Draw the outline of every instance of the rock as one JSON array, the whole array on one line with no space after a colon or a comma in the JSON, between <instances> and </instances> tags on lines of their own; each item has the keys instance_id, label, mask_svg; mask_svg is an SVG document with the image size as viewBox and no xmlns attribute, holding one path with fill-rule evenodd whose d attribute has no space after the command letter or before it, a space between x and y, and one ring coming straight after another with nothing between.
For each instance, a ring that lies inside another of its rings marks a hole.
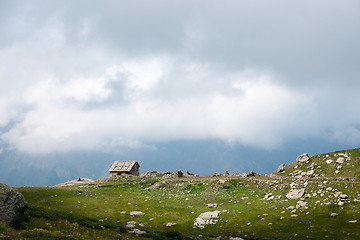
<instances>
[{"instance_id":1,"label":"rock","mask_svg":"<svg viewBox=\"0 0 360 240\"><path fill-rule=\"evenodd\" d=\"M335 213L331 213L331 215L329 216L334 217L338 215L339 214Z\"/></svg>"},{"instance_id":2,"label":"rock","mask_svg":"<svg viewBox=\"0 0 360 240\"><path fill-rule=\"evenodd\" d=\"M212 174L211 177L220 177L224 175L222 173L218 173L216 172Z\"/></svg>"},{"instance_id":3,"label":"rock","mask_svg":"<svg viewBox=\"0 0 360 240\"><path fill-rule=\"evenodd\" d=\"M292 213L291 217L297 217L299 215L293 214Z\"/></svg>"},{"instance_id":4,"label":"rock","mask_svg":"<svg viewBox=\"0 0 360 240\"><path fill-rule=\"evenodd\" d=\"M127 227L128 228L134 228L136 223L135 221L131 221L127 222L126 228Z\"/></svg>"},{"instance_id":5,"label":"rock","mask_svg":"<svg viewBox=\"0 0 360 240\"><path fill-rule=\"evenodd\" d=\"M330 159L325 161L327 164L330 164L334 161Z\"/></svg>"},{"instance_id":6,"label":"rock","mask_svg":"<svg viewBox=\"0 0 360 240\"><path fill-rule=\"evenodd\" d=\"M301 163L306 162L310 159L307 153L304 153L302 154L296 158L296 162L300 162Z\"/></svg>"},{"instance_id":7,"label":"rock","mask_svg":"<svg viewBox=\"0 0 360 240\"><path fill-rule=\"evenodd\" d=\"M211 204L207 204L205 205L209 208L217 208L218 204L217 206L217 203L209 203Z\"/></svg>"},{"instance_id":8,"label":"rock","mask_svg":"<svg viewBox=\"0 0 360 240\"><path fill-rule=\"evenodd\" d=\"M233 240L245 240L243 238L239 237L231 237L228 239Z\"/></svg>"},{"instance_id":9,"label":"rock","mask_svg":"<svg viewBox=\"0 0 360 240\"><path fill-rule=\"evenodd\" d=\"M338 202L338 206L340 206L340 207L344 205L344 202L340 201Z\"/></svg>"},{"instance_id":10,"label":"rock","mask_svg":"<svg viewBox=\"0 0 360 240\"><path fill-rule=\"evenodd\" d=\"M206 212L202 213L198 216L194 222L194 226L196 226L200 228L204 228L204 225L209 224L213 224L217 223L213 220L217 218L221 215L221 212L219 211L214 211L212 212Z\"/></svg>"},{"instance_id":11,"label":"rock","mask_svg":"<svg viewBox=\"0 0 360 240\"><path fill-rule=\"evenodd\" d=\"M338 174L340 171L339 170L335 170L335 174Z\"/></svg>"},{"instance_id":12,"label":"rock","mask_svg":"<svg viewBox=\"0 0 360 240\"><path fill-rule=\"evenodd\" d=\"M140 230L138 229L134 229L128 232L130 233L134 233L138 235L144 234L147 232L145 231Z\"/></svg>"},{"instance_id":13,"label":"rock","mask_svg":"<svg viewBox=\"0 0 360 240\"><path fill-rule=\"evenodd\" d=\"M304 195L305 191L304 189L294 189L290 190L288 194L285 196L289 199L296 199L300 198Z\"/></svg>"},{"instance_id":14,"label":"rock","mask_svg":"<svg viewBox=\"0 0 360 240\"><path fill-rule=\"evenodd\" d=\"M94 184L95 182L94 180L86 178L80 178L73 180L63 183L58 184L52 187L57 187L72 186L79 185Z\"/></svg>"},{"instance_id":15,"label":"rock","mask_svg":"<svg viewBox=\"0 0 360 240\"><path fill-rule=\"evenodd\" d=\"M129 215L134 216L139 216L144 215L146 214L140 211L133 211L129 213L131 214Z\"/></svg>"},{"instance_id":16,"label":"rock","mask_svg":"<svg viewBox=\"0 0 360 240\"><path fill-rule=\"evenodd\" d=\"M349 223L356 223L358 221L356 220L353 220L349 221Z\"/></svg>"},{"instance_id":17,"label":"rock","mask_svg":"<svg viewBox=\"0 0 360 240\"><path fill-rule=\"evenodd\" d=\"M174 177L183 177L183 172L180 170L178 170L174 172Z\"/></svg>"},{"instance_id":18,"label":"rock","mask_svg":"<svg viewBox=\"0 0 360 240\"><path fill-rule=\"evenodd\" d=\"M246 177L256 177L261 175L253 171L249 171L251 172L246 173Z\"/></svg>"},{"instance_id":19,"label":"rock","mask_svg":"<svg viewBox=\"0 0 360 240\"><path fill-rule=\"evenodd\" d=\"M279 166L277 169L277 172L281 172L285 170L286 165L283 163L280 165Z\"/></svg>"},{"instance_id":20,"label":"rock","mask_svg":"<svg viewBox=\"0 0 360 240\"><path fill-rule=\"evenodd\" d=\"M173 223L169 222L170 223L166 223L165 226L169 227L172 226L177 225L177 223Z\"/></svg>"},{"instance_id":21,"label":"rock","mask_svg":"<svg viewBox=\"0 0 360 240\"><path fill-rule=\"evenodd\" d=\"M269 194L265 194L264 199L265 200L271 200L275 198L276 197L272 194L274 193L267 193Z\"/></svg>"},{"instance_id":22,"label":"rock","mask_svg":"<svg viewBox=\"0 0 360 240\"><path fill-rule=\"evenodd\" d=\"M311 176L309 175L313 175L315 171L314 170L310 170L306 172L306 175Z\"/></svg>"},{"instance_id":23,"label":"rock","mask_svg":"<svg viewBox=\"0 0 360 240\"><path fill-rule=\"evenodd\" d=\"M299 208L306 208L308 205L308 203L303 201L298 201L296 205L297 210Z\"/></svg>"},{"instance_id":24,"label":"rock","mask_svg":"<svg viewBox=\"0 0 360 240\"><path fill-rule=\"evenodd\" d=\"M185 177L189 177L198 176L196 174L192 173L190 173L187 169L183 175Z\"/></svg>"},{"instance_id":25,"label":"rock","mask_svg":"<svg viewBox=\"0 0 360 240\"><path fill-rule=\"evenodd\" d=\"M340 197L342 199L348 199L349 198L347 194L340 194L339 198Z\"/></svg>"},{"instance_id":26,"label":"rock","mask_svg":"<svg viewBox=\"0 0 360 240\"><path fill-rule=\"evenodd\" d=\"M344 163L345 159L343 157L339 157L336 161L336 163L339 163L340 164Z\"/></svg>"},{"instance_id":27,"label":"rock","mask_svg":"<svg viewBox=\"0 0 360 240\"><path fill-rule=\"evenodd\" d=\"M25 199L21 193L15 189L12 188L5 184L1 183L0 184L0 221L4 222L7 226L12 227L18 225L21 221L24 213L28 206L28 205Z\"/></svg>"}]
</instances>

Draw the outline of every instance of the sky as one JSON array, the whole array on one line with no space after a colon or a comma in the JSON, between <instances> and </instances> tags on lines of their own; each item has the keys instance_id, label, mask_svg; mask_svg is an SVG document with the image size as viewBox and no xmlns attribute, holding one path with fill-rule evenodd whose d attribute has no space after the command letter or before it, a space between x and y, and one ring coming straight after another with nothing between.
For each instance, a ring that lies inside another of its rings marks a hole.
<instances>
[{"instance_id":1,"label":"sky","mask_svg":"<svg viewBox=\"0 0 360 240\"><path fill-rule=\"evenodd\" d=\"M50 154L55 152L84 151L99 151L109 153L119 153L131 149L156 149L159 144L180 141L219 141L232 147L282 151L287 142L316 140L357 147L360 142L360 77L360 2L356 0L275 1L255 0L231 1L194 0L170 1L160 0L104 1L88 1L0 0L0 144L0 153L12 149L29 154Z\"/></svg>"}]
</instances>

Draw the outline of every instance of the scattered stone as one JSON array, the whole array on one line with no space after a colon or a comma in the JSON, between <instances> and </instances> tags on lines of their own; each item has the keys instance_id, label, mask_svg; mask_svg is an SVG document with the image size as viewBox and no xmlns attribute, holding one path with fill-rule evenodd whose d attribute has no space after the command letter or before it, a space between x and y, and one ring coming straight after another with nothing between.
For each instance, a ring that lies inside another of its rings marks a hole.
<instances>
[{"instance_id":1,"label":"scattered stone","mask_svg":"<svg viewBox=\"0 0 360 240\"><path fill-rule=\"evenodd\" d=\"M349 223L356 223L358 221L356 220L353 220L349 221Z\"/></svg>"},{"instance_id":2,"label":"scattered stone","mask_svg":"<svg viewBox=\"0 0 360 240\"><path fill-rule=\"evenodd\" d=\"M121 211L120 214L126 214L128 212L124 211Z\"/></svg>"},{"instance_id":3,"label":"scattered stone","mask_svg":"<svg viewBox=\"0 0 360 240\"><path fill-rule=\"evenodd\" d=\"M328 164L330 164L334 161L330 159L328 160L326 160L327 165Z\"/></svg>"},{"instance_id":4,"label":"scattered stone","mask_svg":"<svg viewBox=\"0 0 360 240\"><path fill-rule=\"evenodd\" d=\"M231 237L228 239L233 240L245 240L243 238L239 237Z\"/></svg>"},{"instance_id":5,"label":"scattered stone","mask_svg":"<svg viewBox=\"0 0 360 240\"><path fill-rule=\"evenodd\" d=\"M214 211L212 212L206 212L202 213L198 216L194 222L194 226L196 226L202 229L204 228L204 225L209 224L214 224L217 222L213 220L217 219L221 214L221 212L219 211Z\"/></svg>"},{"instance_id":6,"label":"scattered stone","mask_svg":"<svg viewBox=\"0 0 360 240\"><path fill-rule=\"evenodd\" d=\"M173 223L169 222L170 223L166 223L165 226L170 227L176 225L177 225L177 223Z\"/></svg>"},{"instance_id":7,"label":"scattered stone","mask_svg":"<svg viewBox=\"0 0 360 240\"><path fill-rule=\"evenodd\" d=\"M146 214L140 211L133 211L129 213L131 214L129 215L134 216L139 216L144 215Z\"/></svg>"},{"instance_id":8,"label":"scattered stone","mask_svg":"<svg viewBox=\"0 0 360 240\"><path fill-rule=\"evenodd\" d=\"M0 221L4 222L6 225L10 227L18 225L21 221L24 213L28 206L28 205L25 199L21 193L17 190L12 188L5 184L1 183L0 184Z\"/></svg>"},{"instance_id":9,"label":"scattered stone","mask_svg":"<svg viewBox=\"0 0 360 240\"><path fill-rule=\"evenodd\" d=\"M280 165L279 166L277 169L277 172L281 172L285 170L286 165L283 163Z\"/></svg>"},{"instance_id":10,"label":"scattered stone","mask_svg":"<svg viewBox=\"0 0 360 240\"><path fill-rule=\"evenodd\" d=\"M209 208L217 208L218 204L217 206L217 203L209 203L211 204L207 204L205 205Z\"/></svg>"},{"instance_id":11,"label":"scattered stone","mask_svg":"<svg viewBox=\"0 0 360 240\"><path fill-rule=\"evenodd\" d=\"M338 174L340 171L339 170L335 170L335 174Z\"/></svg>"},{"instance_id":12,"label":"scattered stone","mask_svg":"<svg viewBox=\"0 0 360 240\"><path fill-rule=\"evenodd\" d=\"M339 200L338 204L340 207L344 205L344 202L340 201Z\"/></svg>"},{"instance_id":13,"label":"scattered stone","mask_svg":"<svg viewBox=\"0 0 360 240\"><path fill-rule=\"evenodd\" d=\"M249 171L251 172L245 173L246 178L247 177L256 177L261 175L253 171Z\"/></svg>"},{"instance_id":14,"label":"scattered stone","mask_svg":"<svg viewBox=\"0 0 360 240\"><path fill-rule=\"evenodd\" d=\"M344 163L345 159L343 157L339 157L336 161L336 163L339 163L340 164Z\"/></svg>"},{"instance_id":15,"label":"scattered stone","mask_svg":"<svg viewBox=\"0 0 360 240\"><path fill-rule=\"evenodd\" d=\"M52 187L57 187L72 186L79 185L94 184L95 182L94 180L86 178L80 178L73 180L63 183L58 184ZM101 187L101 185L100 185L97 187Z\"/></svg>"},{"instance_id":16,"label":"scattered stone","mask_svg":"<svg viewBox=\"0 0 360 240\"><path fill-rule=\"evenodd\" d=\"M211 177L220 177L224 175L221 173L216 172L212 174Z\"/></svg>"},{"instance_id":17,"label":"scattered stone","mask_svg":"<svg viewBox=\"0 0 360 240\"><path fill-rule=\"evenodd\" d=\"M174 172L174 176L177 177L183 177L183 172L180 170L178 170Z\"/></svg>"},{"instance_id":18,"label":"scattered stone","mask_svg":"<svg viewBox=\"0 0 360 240\"><path fill-rule=\"evenodd\" d=\"M297 210L299 208L306 208L308 205L308 203L303 201L298 201L296 205Z\"/></svg>"},{"instance_id":19,"label":"scattered stone","mask_svg":"<svg viewBox=\"0 0 360 240\"><path fill-rule=\"evenodd\" d=\"M304 195L305 191L304 189L294 189L290 190L288 194L285 196L289 199L296 199L300 198Z\"/></svg>"},{"instance_id":20,"label":"scattered stone","mask_svg":"<svg viewBox=\"0 0 360 240\"><path fill-rule=\"evenodd\" d=\"M338 196L342 199L348 199L349 198L347 194L342 194Z\"/></svg>"},{"instance_id":21,"label":"scattered stone","mask_svg":"<svg viewBox=\"0 0 360 240\"><path fill-rule=\"evenodd\" d=\"M334 217L338 215L339 214L335 213L331 213L331 215L329 216Z\"/></svg>"},{"instance_id":22,"label":"scattered stone","mask_svg":"<svg viewBox=\"0 0 360 240\"><path fill-rule=\"evenodd\" d=\"M306 172L306 175L311 176L309 175L313 175L315 171L314 170L310 170Z\"/></svg>"},{"instance_id":23,"label":"scattered stone","mask_svg":"<svg viewBox=\"0 0 360 240\"><path fill-rule=\"evenodd\" d=\"M291 217L297 217L299 215L293 214L292 213Z\"/></svg>"},{"instance_id":24,"label":"scattered stone","mask_svg":"<svg viewBox=\"0 0 360 240\"><path fill-rule=\"evenodd\" d=\"M264 199L265 200L270 200L274 199L275 195L274 197L273 193L267 193L269 194L265 194Z\"/></svg>"},{"instance_id":25,"label":"scattered stone","mask_svg":"<svg viewBox=\"0 0 360 240\"><path fill-rule=\"evenodd\" d=\"M310 159L307 153L304 153L302 154L296 158L296 162L300 162L301 163L306 162Z\"/></svg>"},{"instance_id":26,"label":"scattered stone","mask_svg":"<svg viewBox=\"0 0 360 240\"><path fill-rule=\"evenodd\" d=\"M186 177L194 177L199 175L192 173L190 173L187 169L183 175Z\"/></svg>"},{"instance_id":27,"label":"scattered stone","mask_svg":"<svg viewBox=\"0 0 360 240\"><path fill-rule=\"evenodd\" d=\"M130 233L134 233L138 235L144 234L147 232L145 231L140 230L138 229L134 229L128 232Z\"/></svg>"},{"instance_id":28,"label":"scattered stone","mask_svg":"<svg viewBox=\"0 0 360 240\"><path fill-rule=\"evenodd\" d=\"M343 192L335 192L334 197L339 197L342 193Z\"/></svg>"},{"instance_id":29,"label":"scattered stone","mask_svg":"<svg viewBox=\"0 0 360 240\"><path fill-rule=\"evenodd\" d=\"M131 221L127 222L126 228L127 227L128 228L134 228L136 223L135 221Z\"/></svg>"}]
</instances>

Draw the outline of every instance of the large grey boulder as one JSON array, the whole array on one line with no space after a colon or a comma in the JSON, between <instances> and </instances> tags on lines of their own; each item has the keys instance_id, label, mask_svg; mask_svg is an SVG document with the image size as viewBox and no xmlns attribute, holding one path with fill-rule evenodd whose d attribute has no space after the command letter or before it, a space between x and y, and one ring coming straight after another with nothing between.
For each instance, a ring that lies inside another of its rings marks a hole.
<instances>
[{"instance_id":1,"label":"large grey boulder","mask_svg":"<svg viewBox=\"0 0 360 240\"><path fill-rule=\"evenodd\" d=\"M212 212L208 211L210 212L205 212L200 214L196 219L194 222L194 226L196 226L202 229L204 228L204 225L209 224L215 224L217 220L215 219L218 218L220 216L221 212L219 211L214 211Z\"/></svg>"},{"instance_id":2,"label":"large grey boulder","mask_svg":"<svg viewBox=\"0 0 360 240\"><path fill-rule=\"evenodd\" d=\"M298 199L302 197L304 195L305 191L304 189L294 189L290 190L288 194L285 196L289 199Z\"/></svg>"},{"instance_id":3,"label":"large grey boulder","mask_svg":"<svg viewBox=\"0 0 360 240\"><path fill-rule=\"evenodd\" d=\"M174 177L183 177L183 172L180 170L178 170L174 172Z\"/></svg>"},{"instance_id":4,"label":"large grey boulder","mask_svg":"<svg viewBox=\"0 0 360 240\"><path fill-rule=\"evenodd\" d=\"M302 154L296 158L296 162L301 162L299 163L306 162L310 159L307 153L304 153Z\"/></svg>"},{"instance_id":5,"label":"large grey boulder","mask_svg":"<svg viewBox=\"0 0 360 240\"><path fill-rule=\"evenodd\" d=\"M7 226L12 227L18 225L21 221L23 215L28 206L28 205L25 199L21 193L15 189L12 188L5 184L1 183L0 184L0 221L4 222Z\"/></svg>"},{"instance_id":6,"label":"large grey boulder","mask_svg":"<svg viewBox=\"0 0 360 240\"><path fill-rule=\"evenodd\" d=\"M286 165L283 163L280 165L279 166L277 170L277 172L281 172L285 170Z\"/></svg>"}]
</instances>

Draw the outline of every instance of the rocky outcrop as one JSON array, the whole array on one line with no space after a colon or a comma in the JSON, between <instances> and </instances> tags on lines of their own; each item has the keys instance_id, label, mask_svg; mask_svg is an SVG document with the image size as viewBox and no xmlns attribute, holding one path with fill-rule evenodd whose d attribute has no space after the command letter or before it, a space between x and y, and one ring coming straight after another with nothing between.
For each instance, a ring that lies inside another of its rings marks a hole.
<instances>
[{"instance_id":1,"label":"rocky outcrop","mask_svg":"<svg viewBox=\"0 0 360 240\"><path fill-rule=\"evenodd\" d=\"M279 166L277 170L277 172L281 172L285 170L286 165L283 163L280 165Z\"/></svg>"},{"instance_id":2,"label":"rocky outcrop","mask_svg":"<svg viewBox=\"0 0 360 240\"><path fill-rule=\"evenodd\" d=\"M190 171L186 170L185 173L180 170L178 170L174 172L167 171L165 172L160 172L162 173L155 171L147 172L140 175L140 177L158 177L169 178L186 177L195 177L198 175L188 172Z\"/></svg>"},{"instance_id":3,"label":"rocky outcrop","mask_svg":"<svg viewBox=\"0 0 360 240\"><path fill-rule=\"evenodd\" d=\"M28 206L28 205L25 199L21 193L15 189L12 188L5 184L1 183L0 184L0 221L4 222L6 225L10 227L18 225L21 221L23 215Z\"/></svg>"},{"instance_id":4,"label":"rocky outcrop","mask_svg":"<svg viewBox=\"0 0 360 240\"><path fill-rule=\"evenodd\" d=\"M73 180L63 183L58 184L52 187L61 187L70 186L79 185L94 184L95 182L94 180L86 178L80 178Z\"/></svg>"},{"instance_id":5,"label":"rocky outcrop","mask_svg":"<svg viewBox=\"0 0 360 240\"><path fill-rule=\"evenodd\" d=\"M302 154L296 158L296 162L297 162L301 163L306 162L310 159L307 153L304 153Z\"/></svg>"},{"instance_id":6,"label":"rocky outcrop","mask_svg":"<svg viewBox=\"0 0 360 240\"><path fill-rule=\"evenodd\" d=\"M211 177L220 177L225 176L221 173L216 172L212 174Z\"/></svg>"}]
</instances>

